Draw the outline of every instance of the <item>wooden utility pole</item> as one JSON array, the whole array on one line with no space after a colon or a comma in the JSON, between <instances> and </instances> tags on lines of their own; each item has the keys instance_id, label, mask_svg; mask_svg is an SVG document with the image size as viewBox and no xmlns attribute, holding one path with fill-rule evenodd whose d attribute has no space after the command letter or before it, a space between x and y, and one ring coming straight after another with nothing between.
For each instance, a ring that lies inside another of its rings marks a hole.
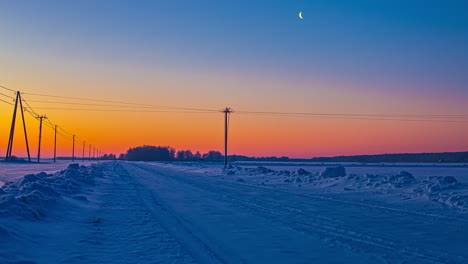
<instances>
[{"instance_id":1,"label":"wooden utility pole","mask_svg":"<svg viewBox=\"0 0 468 264\"><path fill-rule=\"evenodd\" d=\"M91 162L91 149L92 145L90 143L89 148L89 159Z\"/></svg>"},{"instance_id":2,"label":"wooden utility pole","mask_svg":"<svg viewBox=\"0 0 468 264\"><path fill-rule=\"evenodd\" d=\"M28 157L28 161L31 162L31 160L29 146L27 134L27 132L24 115L24 109L22 104L22 100L20 92L18 91L20 107L21 111L23 127L24 131L25 141L27 152Z\"/></svg>"},{"instance_id":3,"label":"wooden utility pole","mask_svg":"<svg viewBox=\"0 0 468 264\"><path fill-rule=\"evenodd\" d=\"M85 145L86 143L87 142L83 141L82 156L82 161L86 160L85 159Z\"/></svg>"},{"instance_id":4,"label":"wooden utility pole","mask_svg":"<svg viewBox=\"0 0 468 264\"><path fill-rule=\"evenodd\" d=\"M75 155L75 151L74 153L75 147L75 135L72 135L72 162L74 161Z\"/></svg>"},{"instance_id":5,"label":"wooden utility pole","mask_svg":"<svg viewBox=\"0 0 468 264\"><path fill-rule=\"evenodd\" d=\"M37 161L40 162L41 143L42 135L42 127L43 119L48 118L45 116L38 116L40 117L36 117L40 120L39 133L38 150L38 152Z\"/></svg>"},{"instance_id":6,"label":"wooden utility pole","mask_svg":"<svg viewBox=\"0 0 468 264\"><path fill-rule=\"evenodd\" d=\"M54 162L56 162L56 153L57 137L57 125L55 125L54 128Z\"/></svg>"},{"instance_id":7,"label":"wooden utility pole","mask_svg":"<svg viewBox=\"0 0 468 264\"><path fill-rule=\"evenodd\" d=\"M224 134L224 166L227 166L228 164L228 136L229 118L229 114L232 113L232 109L227 107L222 111L225 115Z\"/></svg>"},{"instance_id":8,"label":"wooden utility pole","mask_svg":"<svg viewBox=\"0 0 468 264\"><path fill-rule=\"evenodd\" d=\"M12 154L13 141L14 137L14 133L16 122L16 117L18 105L18 101L20 105L20 109L22 117L22 121L24 132L28 157L28 160L31 162L27 132L24 115L24 109L22 105L22 101L21 94L18 90L16 93L16 97L15 101L13 114L11 127L10 132L9 140L5 157L5 160L9 160Z\"/></svg>"},{"instance_id":9,"label":"wooden utility pole","mask_svg":"<svg viewBox=\"0 0 468 264\"><path fill-rule=\"evenodd\" d=\"M8 143L7 152L5 156L5 160L7 160L10 158L11 154L11 150L13 147L13 137L15 134L16 113L16 111L17 107L18 109L18 100L20 95L19 92L16 92L15 107L13 110L13 117L11 121L10 136L9 140L8 138Z\"/></svg>"},{"instance_id":10,"label":"wooden utility pole","mask_svg":"<svg viewBox=\"0 0 468 264\"><path fill-rule=\"evenodd\" d=\"M19 92L17 92L16 97L13 114L11 127L10 132L9 140L6 154L5 159L5 160L9 160L9 159L11 155L13 142L15 126L16 118L17 106L19 98Z\"/></svg>"}]
</instances>

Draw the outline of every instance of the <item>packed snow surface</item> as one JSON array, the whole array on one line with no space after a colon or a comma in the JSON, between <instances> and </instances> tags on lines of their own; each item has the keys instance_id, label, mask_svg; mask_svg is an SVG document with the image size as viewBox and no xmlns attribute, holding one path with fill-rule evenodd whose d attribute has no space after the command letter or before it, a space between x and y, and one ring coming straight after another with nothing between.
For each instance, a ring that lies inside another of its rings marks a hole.
<instances>
[{"instance_id":1,"label":"packed snow surface","mask_svg":"<svg viewBox=\"0 0 468 264\"><path fill-rule=\"evenodd\" d=\"M224 168L217 163L108 162L83 165L72 164L61 170L44 166L38 171L21 176L11 174L0 189L0 263L282 263L468 263L468 188L462 166L431 167L424 165L371 167L339 164L314 166L255 164L236 164Z\"/></svg>"}]
</instances>

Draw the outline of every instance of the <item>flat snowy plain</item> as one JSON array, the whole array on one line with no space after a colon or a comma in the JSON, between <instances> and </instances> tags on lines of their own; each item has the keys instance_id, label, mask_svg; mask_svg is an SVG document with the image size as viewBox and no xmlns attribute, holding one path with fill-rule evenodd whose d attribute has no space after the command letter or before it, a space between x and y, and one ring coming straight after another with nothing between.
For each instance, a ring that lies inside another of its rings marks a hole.
<instances>
[{"instance_id":1,"label":"flat snowy plain","mask_svg":"<svg viewBox=\"0 0 468 264\"><path fill-rule=\"evenodd\" d=\"M0 263L301 263L468 263L468 166L464 164L388 164L382 165L334 164L270 163L236 163L224 169L218 163L197 163L123 162L119 161L79 165L57 164L52 163L31 165L0 164L0 179L6 183L0 189Z\"/></svg>"}]
</instances>

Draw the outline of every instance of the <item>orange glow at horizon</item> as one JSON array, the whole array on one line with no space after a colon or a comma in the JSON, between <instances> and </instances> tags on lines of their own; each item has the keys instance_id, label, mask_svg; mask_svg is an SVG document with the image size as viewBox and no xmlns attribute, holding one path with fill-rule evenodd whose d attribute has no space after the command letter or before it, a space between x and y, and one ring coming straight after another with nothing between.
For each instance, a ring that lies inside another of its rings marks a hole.
<instances>
[{"instance_id":1,"label":"orange glow at horizon","mask_svg":"<svg viewBox=\"0 0 468 264\"><path fill-rule=\"evenodd\" d=\"M149 112L77 111L44 108L101 108L93 106L75 106L40 103L35 101L60 101L60 99L29 96L26 92L140 103L212 109L221 109L227 105L236 111L231 116L229 136L229 154L253 156L287 156L295 158L342 155L415 152L447 152L468 150L468 138L464 135L468 127L468 122L459 123L384 121L266 116L241 114L241 111L267 110L272 111L342 113L402 114L406 113L419 114L431 113L450 114L462 114L467 111L463 98L436 98L405 95L389 92L385 94L367 89L361 90L338 84L326 86L319 83L295 82L279 78L275 80L265 77L219 73L196 73L184 72L182 80L176 72L158 68L138 69L108 67L92 70L95 64L77 66L88 69L90 73L78 75L56 65L50 69L41 69L30 73L27 80L21 78L21 67L14 71L0 66L0 71L8 73L8 78L1 84L25 92L24 97L38 113L47 115L52 123L60 125L66 130L107 153L123 154L128 148L143 145L169 145L179 150L184 149L205 153L210 150L223 151L223 113L181 113ZM0 156L5 155L13 107L0 102ZM32 157L37 157L38 122L27 113L26 117ZM25 156L24 140L20 116L17 116L13 155ZM43 134L42 157L49 158L53 156L53 130L45 126ZM72 143L58 136L58 156L71 156ZM291 86L301 86L301 92L290 93L285 98L285 91ZM82 156L82 144L77 142L75 151L77 158ZM127 75L125 80L114 81L114 76ZM238 92L237 86L250 92ZM10 92L4 92L11 97L15 95ZM221 82L223 89L219 89Z\"/></svg>"},{"instance_id":2,"label":"orange glow at horizon","mask_svg":"<svg viewBox=\"0 0 468 264\"><path fill-rule=\"evenodd\" d=\"M229 154L253 156L289 156L295 158L307 158L323 156L388 153L421 152L466 151L467 141L459 142L464 135L459 123L441 123L329 119L290 117L278 117L245 115L233 113L231 117L229 138ZM80 139L86 140L85 156L88 156L88 147L90 142L106 153L120 154L125 152L128 148L143 145L169 145L179 150L188 149L204 153L210 150L222 151L223 143L223 113L200 114L162 113L118 113L94 112L86 115L79 111L49 111L51 120L71 133L76 133ZM5 153L11 119L12 106L1 105L0 150ZM38 128L39 122L27 114L26 119L31 152L34 161L37 156ZM13 155L26 156L23 131L20 115L17 115ZM43 126L42 158L51 158L53 154L53 129ZM58 136L58 156L71 156L72 142ZM82 142L77 142L75 146L75 155L80 158L82 154ZM466 129L465 123L461 125Z\"/></svg>"}]
</instances>

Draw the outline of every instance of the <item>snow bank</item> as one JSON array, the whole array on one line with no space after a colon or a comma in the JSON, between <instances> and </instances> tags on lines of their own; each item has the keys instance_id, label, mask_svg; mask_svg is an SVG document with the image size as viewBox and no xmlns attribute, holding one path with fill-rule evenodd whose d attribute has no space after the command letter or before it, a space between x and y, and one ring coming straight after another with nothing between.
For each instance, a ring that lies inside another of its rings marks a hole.
<instances>
[{"instance_id":1,"label":"snow bank","mask_svg":"<svg viewBox=\"0 0 468 264\"><path fill-rule=\"evenodd\" d=\"M312 173L301 168L296 171L278 171L260 166L255 168L244 168L237 166L230 166L223 171L228 175L236 174L238 177L247 176L257 177L263 186L266 182L275 183L292 183L300 187L307 185L312 187L331 190L329 192L339 192L357 190L362 190L375 191L386 194L391 193L400 193L400 196L405 199L427 198L430 200L463 210L468 210L468 185L459 182L453 177L449 176L439 177L430 177L425 180L418 180L410 173L406 171L401 171L395 174L347 174L343 166L330 167L326 168L319 172ZM249 182L249 180L238 178L235 181L242 182Z\"/></svg>"},{"instance_id":2,"label":"snow bank","mask_svg":"<svg viewBox=\"0 0 468 264\"><path fill-rule=\"evenodd\" d=\"M468 185L458 182L454 177L448 176L438 176L436 177L430 177L422 182L422 186L418 187L413 193L417 196L423 196L437 202L444 203L444 204L466 210L468 209Z\"/></svg>"},{"instance_id":3,"label":"snow bank","mask_svg":"<svg viewBox=\"0 0 468 264\"><path fill-rule=\"evenodd\" d=\"M32 174L26 175L22 178L13 182L9 182L0 188L0 215L12 215L30 219L37 219L46 214L47 209L63 196L68 196L74 198L81 198L84 196L76 196L85 185L94 185L94 178L99 177L102 173L98 166L93 166L87 167L76 164L70 164L67 169L58 172L54 174L48 174L43 172L36 174Z\"/></svg>"}]
</instances>

